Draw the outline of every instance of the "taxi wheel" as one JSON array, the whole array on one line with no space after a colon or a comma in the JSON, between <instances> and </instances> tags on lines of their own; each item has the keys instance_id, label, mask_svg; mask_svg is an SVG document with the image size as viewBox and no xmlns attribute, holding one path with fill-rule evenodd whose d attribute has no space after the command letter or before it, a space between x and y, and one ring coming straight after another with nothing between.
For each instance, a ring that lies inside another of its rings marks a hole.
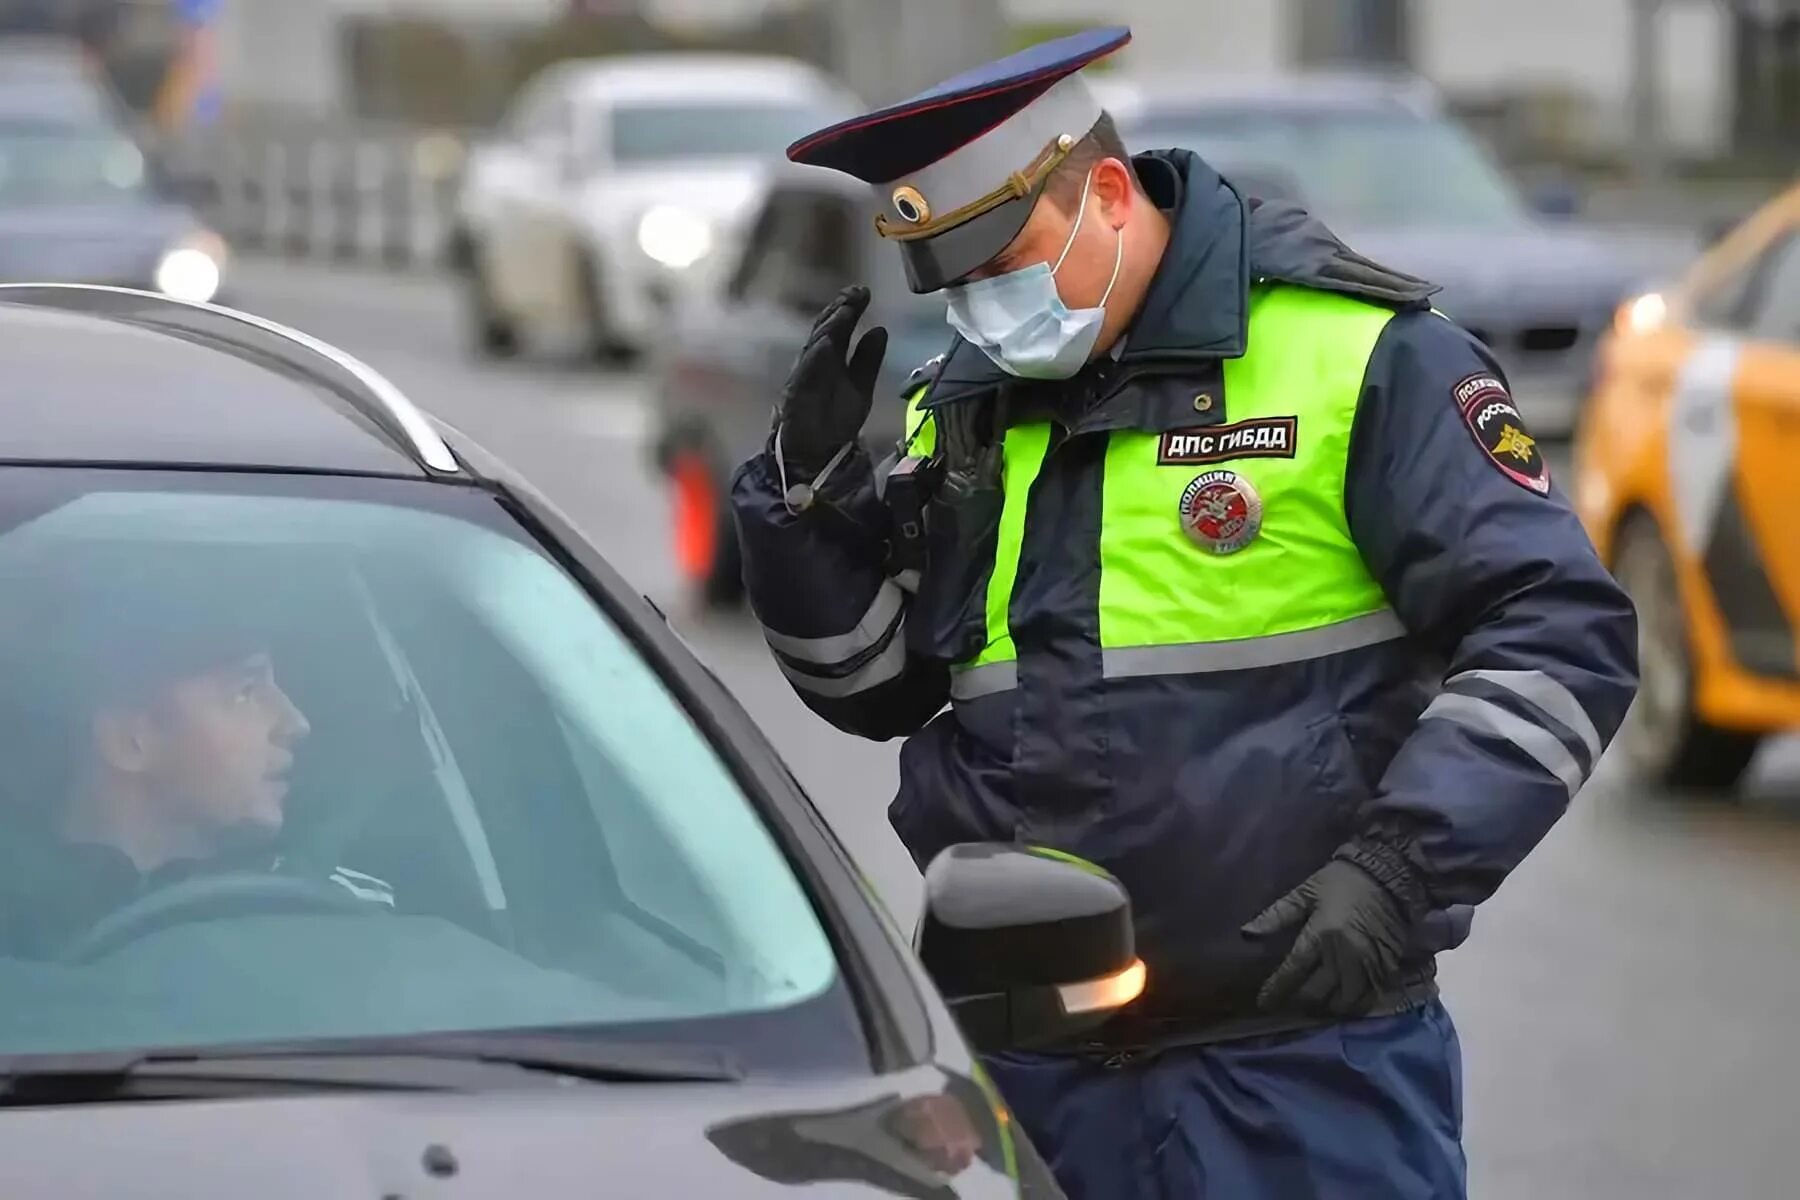
<instances>
[{"instance_id":1,"label":"taxi wheel","mask_svg":"<svg viewBox=\"0 0 1800 1200\"><path fill-rule=\"evenodd\" d=\"M743 600L742 564L735 526L731 519L717 473L706 455L691 449L675 452L668 467L674 511L673 545L678 568L691 594L705 610L735 609Z\"/></svg>"},{"instance_id":2,"label":"taxi wheel","mask_svg":"<svg viewBox=\"0 0 1800 1200\"><path fill-rule=\"evenodd\" d=\"M1674 561L1654 521L1640 513L1629 520L1620 533L1613 574L1632 599L1638 614L1640 678L1638 693L1620 729L1615 743L1631 772L1640 778L1664 786L1730 790L1748 767L1760 744L1761 736L1715 727L1701 720L1694 711L1695 673Z\"/></svg>"}]
</instances>

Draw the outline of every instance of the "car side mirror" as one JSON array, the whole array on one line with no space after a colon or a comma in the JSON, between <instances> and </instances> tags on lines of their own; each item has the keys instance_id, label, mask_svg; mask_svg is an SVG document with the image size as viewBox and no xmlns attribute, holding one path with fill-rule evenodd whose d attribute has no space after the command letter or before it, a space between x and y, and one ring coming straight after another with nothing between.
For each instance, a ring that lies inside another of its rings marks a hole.
<instances>
[{"instance_id":1,"label":"car side mirror","mask_svg":"<svg viewBox=\"0 0 1800 1200\"><path fill-rule=\"evenodd\" d=\"M915 939L916 949L971 1044L981 1053L1043 1046L1097 1027L1143 992L1147 972L1136 955L1130 899L1119 880L1095 865L1055 850L995 843L972 843L948 847L931 862L925 874L925 907Z\"/></svg>"}]
</instances>

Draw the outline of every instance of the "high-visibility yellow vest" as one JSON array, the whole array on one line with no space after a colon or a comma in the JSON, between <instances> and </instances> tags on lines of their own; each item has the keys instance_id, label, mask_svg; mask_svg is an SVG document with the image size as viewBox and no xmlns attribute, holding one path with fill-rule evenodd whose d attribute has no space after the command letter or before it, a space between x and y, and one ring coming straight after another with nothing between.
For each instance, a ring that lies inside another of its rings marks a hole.
<instances>
[{"instance_id":1,"label":"high-visibility yellow vest","mask_svg":"<svg viewBox=\"0 0 1800 1200\"><path fill-rule=\"evenodd\" d=\"M1099 632L1106 677L1198 673L1296 661L1388 640L1403 630L1351 538L1343 503L1349 450L1365 369L1393 310L1332 293L1286 285L1260 285L1252 291L1247 354L1223 364L1229 423L1193 431L1213 438L1171 444L1174 464L1190 446L1198 460L1217 458L1223 445L1234 445L1242 455L1185 468L1164 463L1162 433L1128 430L1110 431L1104 469L1100 548ZM968 699L1014 686L1017 654L1007 622L1031 491L1050 444L1049 422L1013 425L1004 438L1004 504L986 599L986 640L978 655L954 668L952 697ZM922 386L909 400L910 453L929 454L935 440ZM1248 542L1234 543L1245 507L1260 504L1259 523ZM1205 513L1201 537L1183 534L1181 513Z\"/></svg>"}]
</instances>

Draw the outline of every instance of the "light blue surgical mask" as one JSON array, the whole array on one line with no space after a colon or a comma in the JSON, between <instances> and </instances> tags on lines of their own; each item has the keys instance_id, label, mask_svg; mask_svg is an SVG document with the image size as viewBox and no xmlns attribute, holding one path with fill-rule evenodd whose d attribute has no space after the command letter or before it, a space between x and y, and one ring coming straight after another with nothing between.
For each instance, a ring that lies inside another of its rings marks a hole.
<instances>
[{"instance_id":1,"label":"light blue surgical mask","mask_svg":"<svg viewBox=\"0 0 1800 1200\"><path fill-rule=\"evenodd\" d=\"M1019 270L946 288L947 320L953 328L1009 374L1030 379L1065 379L1075 375L1090 358L1103 324L1106 303L1116 283L1122 263L1123 230L1118 232L1114 272L1098 307L1069 310L1058 292L1053 278L1072 247L1084 218L1092 177L1091 171L1084 185L1077 221L1054 267L1040 262Z\"/></svg>"}]
</instances>

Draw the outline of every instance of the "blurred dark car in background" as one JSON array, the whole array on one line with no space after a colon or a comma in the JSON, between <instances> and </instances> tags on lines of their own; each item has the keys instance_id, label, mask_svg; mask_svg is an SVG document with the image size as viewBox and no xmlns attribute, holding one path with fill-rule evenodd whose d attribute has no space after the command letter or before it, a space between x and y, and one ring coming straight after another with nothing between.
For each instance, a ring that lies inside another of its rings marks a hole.
<instances>
[{"instance_id":1,"label":"blurred dark car in background","mask_svg":"<svg viewBox=\"0 0 1800 1200\"><path fill-rule=\"evenodd\" d=\"M1308 207L1357 251L1441 285L1435 305L1488 344L1507 372L1522 411L1542 437L1570 434L1597 339L1650 270L1604 235L1570 221L1575 198L1562 188L1529 201L1426 84L1406 78L1323 73L1235 82L1137 79L1109 83L1104 97L1132 151L1177 146L1194 150L1248 195L1294 200Z\"/></svg>"},{"instance_id":2,"label":"blurred dark car in background","mask_svg":"<svg viewBox=\"0 0 1800 1200\"><path fill-rule=\"evenodd\" d=\"M866 186L837 172L782 162L771 165L757 210L733 264L716 279L717 286L677 310L668 336L653 355L656 461L671 485L676 559L701 602L729 607L741 598L740 567L725 492L732 470L763 447L780 390L815 318L842 287L858 282L871 288L871 306L858 331L882 324L891 336L864 441L879 459L900 436L904 406L900 393L909 373L949 347L952 337L941 297L916 295L908 289L898 255L872 231L872 196Z\"/></svg>"},{"instance_id":3,"label":"blurred dark car in background","mask_svg":"<svg viewBox=\"0 0 1800 1200\"><path fill-rule=\"evenodd\" d=\"M78 50L51 38L0 41L0 282L59 282L116 285L155 290L182 300L204 302L222 298L227 246L176 192L137 137L123 105Z\"/></svg>"}]
</instances>

